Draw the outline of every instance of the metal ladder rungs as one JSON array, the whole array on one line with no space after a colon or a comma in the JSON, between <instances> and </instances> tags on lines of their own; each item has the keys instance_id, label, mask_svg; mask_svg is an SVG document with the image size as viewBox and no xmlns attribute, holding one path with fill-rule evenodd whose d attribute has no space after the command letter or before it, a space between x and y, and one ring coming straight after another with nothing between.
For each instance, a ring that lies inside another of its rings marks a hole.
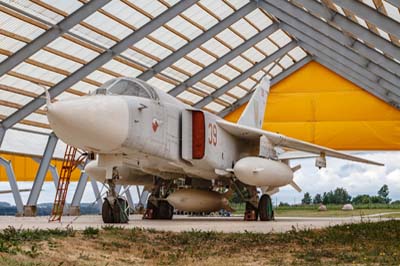
<instances>
[{"instance_id":1,"label":"metal ladder rungs","mask_svg":"<svg viewBox=\"0 0 400 266\"><path fill-rule=\"evenodd\" d=\"M58 182L56 194L53 206L51 215L48 221L61 221L62 216L67 194L71 176L74 169L79 162L75 160L77 149L71 146L67 145L61 170L60 177Z\"/></svg>"}]
</instances>

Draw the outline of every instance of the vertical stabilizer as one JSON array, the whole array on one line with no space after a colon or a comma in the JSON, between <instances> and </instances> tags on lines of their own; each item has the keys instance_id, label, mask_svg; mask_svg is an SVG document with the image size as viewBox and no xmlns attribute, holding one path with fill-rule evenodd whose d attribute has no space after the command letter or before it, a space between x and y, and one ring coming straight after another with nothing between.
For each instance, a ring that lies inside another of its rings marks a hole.
<instances>
[{"instance_id":1,"label":"vertical stabilizer","mask_svg":"<svg viewBox=\"0 0 400 266\"><path fill-rule=\"evenodd\" d=\"M253 94L244 111L238 121L238 124L258 128L262 128L267 100L269 94L270 84L270 80L265 76L259 84Z\"/></svg>"}]
</instances>

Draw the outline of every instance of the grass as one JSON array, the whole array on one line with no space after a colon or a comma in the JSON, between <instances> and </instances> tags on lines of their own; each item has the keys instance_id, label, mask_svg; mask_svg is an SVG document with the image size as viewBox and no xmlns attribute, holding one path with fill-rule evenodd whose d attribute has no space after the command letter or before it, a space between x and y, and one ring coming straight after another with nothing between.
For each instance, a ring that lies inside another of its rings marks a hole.
<instances>
[{"instance_id":1,"label":"grass","mask_svg":"<svg viewBox=\"0 0 400 266\"><path fill-rule=\"evenodd\" d=\"M387 214L382 216L384 218L400 218L400 213L395 213L391 214Z\"/></svg>"},{"instance_id":2,"label":"grass","mask_svg":"<svg viewBox=\"0 0 400 266\"><path fill-rule=\"evenodd\" d=\"M343 217L360 216L364 216L374 214L392 212L400 212L400 205L380 204L372 204L370 205L367 204L363 205L354 205L354 211L345 211L341 210L342 205L327 205L328 211L318 211L319 205L306 205L286 206L278 207L274 209L276 217ZM236 210L234 214L243 214L244 210L244 204L239 204L231 206ZM394 218L399 216L393 216Z\"/></svg>"},{"instance_id":3,"label":"grass","mask_svg":"<svg viewBox=\"0 0 400 266\"><path fill-rule=\"evenodd\" d=\"M392 209L357 209L350 211L336 210L328 209L328 211L318 211L317 209L311 210L304 210L296 209L292 210L284 209L277 209L274 214L278 217L341 217L360 216L364 216L374 214L384 213L391 212L400 212L400 210Z\"/></svg>"},{"instance_id":4,"label":"grass","mask_svg":"<svg viewBox=\"0 0 400 266\"><path fill-rule=\"evenodd\" d=\"M123 229L119 227L107 226L100 230L88 227L84 231L62 230L20 230L9 228L0 233L1 245L14 248L0 250L0 265L140 265L261 265L347 265L351 264L364 265L400 265L400 220L391 220L374 223L366 222L358 224L340 225L318 230L298 230L294 228L288 232L263 234L250 232L236 233L203 232L195 230L178 233L157 231L138 228L128 229Z\"/></svg>"},{"instance_id":5,"label":"grass","mask_svg":"<svg viewBox=\"0 0 400 266\"><path fill-rule=\"evenodd\" d=\"M90 227L86 227L83 231L83 235L88 238L94 238L98 236L99 234L99 230L98 228Z\"/></svg>"}]
</instances>

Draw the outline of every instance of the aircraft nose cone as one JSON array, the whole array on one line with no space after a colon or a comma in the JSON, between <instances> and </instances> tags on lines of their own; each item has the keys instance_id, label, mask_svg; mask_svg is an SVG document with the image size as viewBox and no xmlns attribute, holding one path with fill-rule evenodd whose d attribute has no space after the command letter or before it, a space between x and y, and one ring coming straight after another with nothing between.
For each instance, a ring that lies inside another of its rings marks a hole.
<instances>
[{"instance_id":1,"label":"aircraft nose cone","mask_svg":"<svg viewBox=\"0 0 400 266\"><path fill-rule=\"evenodd\" d=\"M59 138L69 144L86 150L98 152L109 152L114 151L119 148L126 139L128 135L129 115L128 105L123 98L116 96L90 96L79 99L66 101L60 101L52 104L47 107L47 116L51 127Z\"/></svg>"}]
</instances>

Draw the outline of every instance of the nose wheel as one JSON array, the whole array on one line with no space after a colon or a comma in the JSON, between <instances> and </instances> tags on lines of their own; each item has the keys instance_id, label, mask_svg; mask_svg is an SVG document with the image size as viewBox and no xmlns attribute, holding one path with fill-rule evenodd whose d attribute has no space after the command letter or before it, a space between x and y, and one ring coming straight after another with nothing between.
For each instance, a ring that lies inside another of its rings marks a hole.
<instances>
[{"instance_id":1,"label":"nose wheel","mask_svg":"<svg viewBox=\"0 0 400 266\"><path fill-rule=\"evenodd\" d=\"M105 198L102 207L102 216L103 222L107 224L110 223L128 223L129 219L129 208L128 204L126 200L122 198L117 198L113 200L108 198Z\"/></svg>"},{"instance_id":2,"label":"nose wheel","mask_svg":"<svg viewBox=\"0 0 400 266\"><path fill-rule=\"evenodd\" d=\"M102 207L102 216L103 222L107 224L110 223L128 223L129 219L129 209L128 202L124 199L118 196L115 190L115 184L114 180L108 180L109 190L107 196L104 200Z\"/></svg>"}]
</instances>

